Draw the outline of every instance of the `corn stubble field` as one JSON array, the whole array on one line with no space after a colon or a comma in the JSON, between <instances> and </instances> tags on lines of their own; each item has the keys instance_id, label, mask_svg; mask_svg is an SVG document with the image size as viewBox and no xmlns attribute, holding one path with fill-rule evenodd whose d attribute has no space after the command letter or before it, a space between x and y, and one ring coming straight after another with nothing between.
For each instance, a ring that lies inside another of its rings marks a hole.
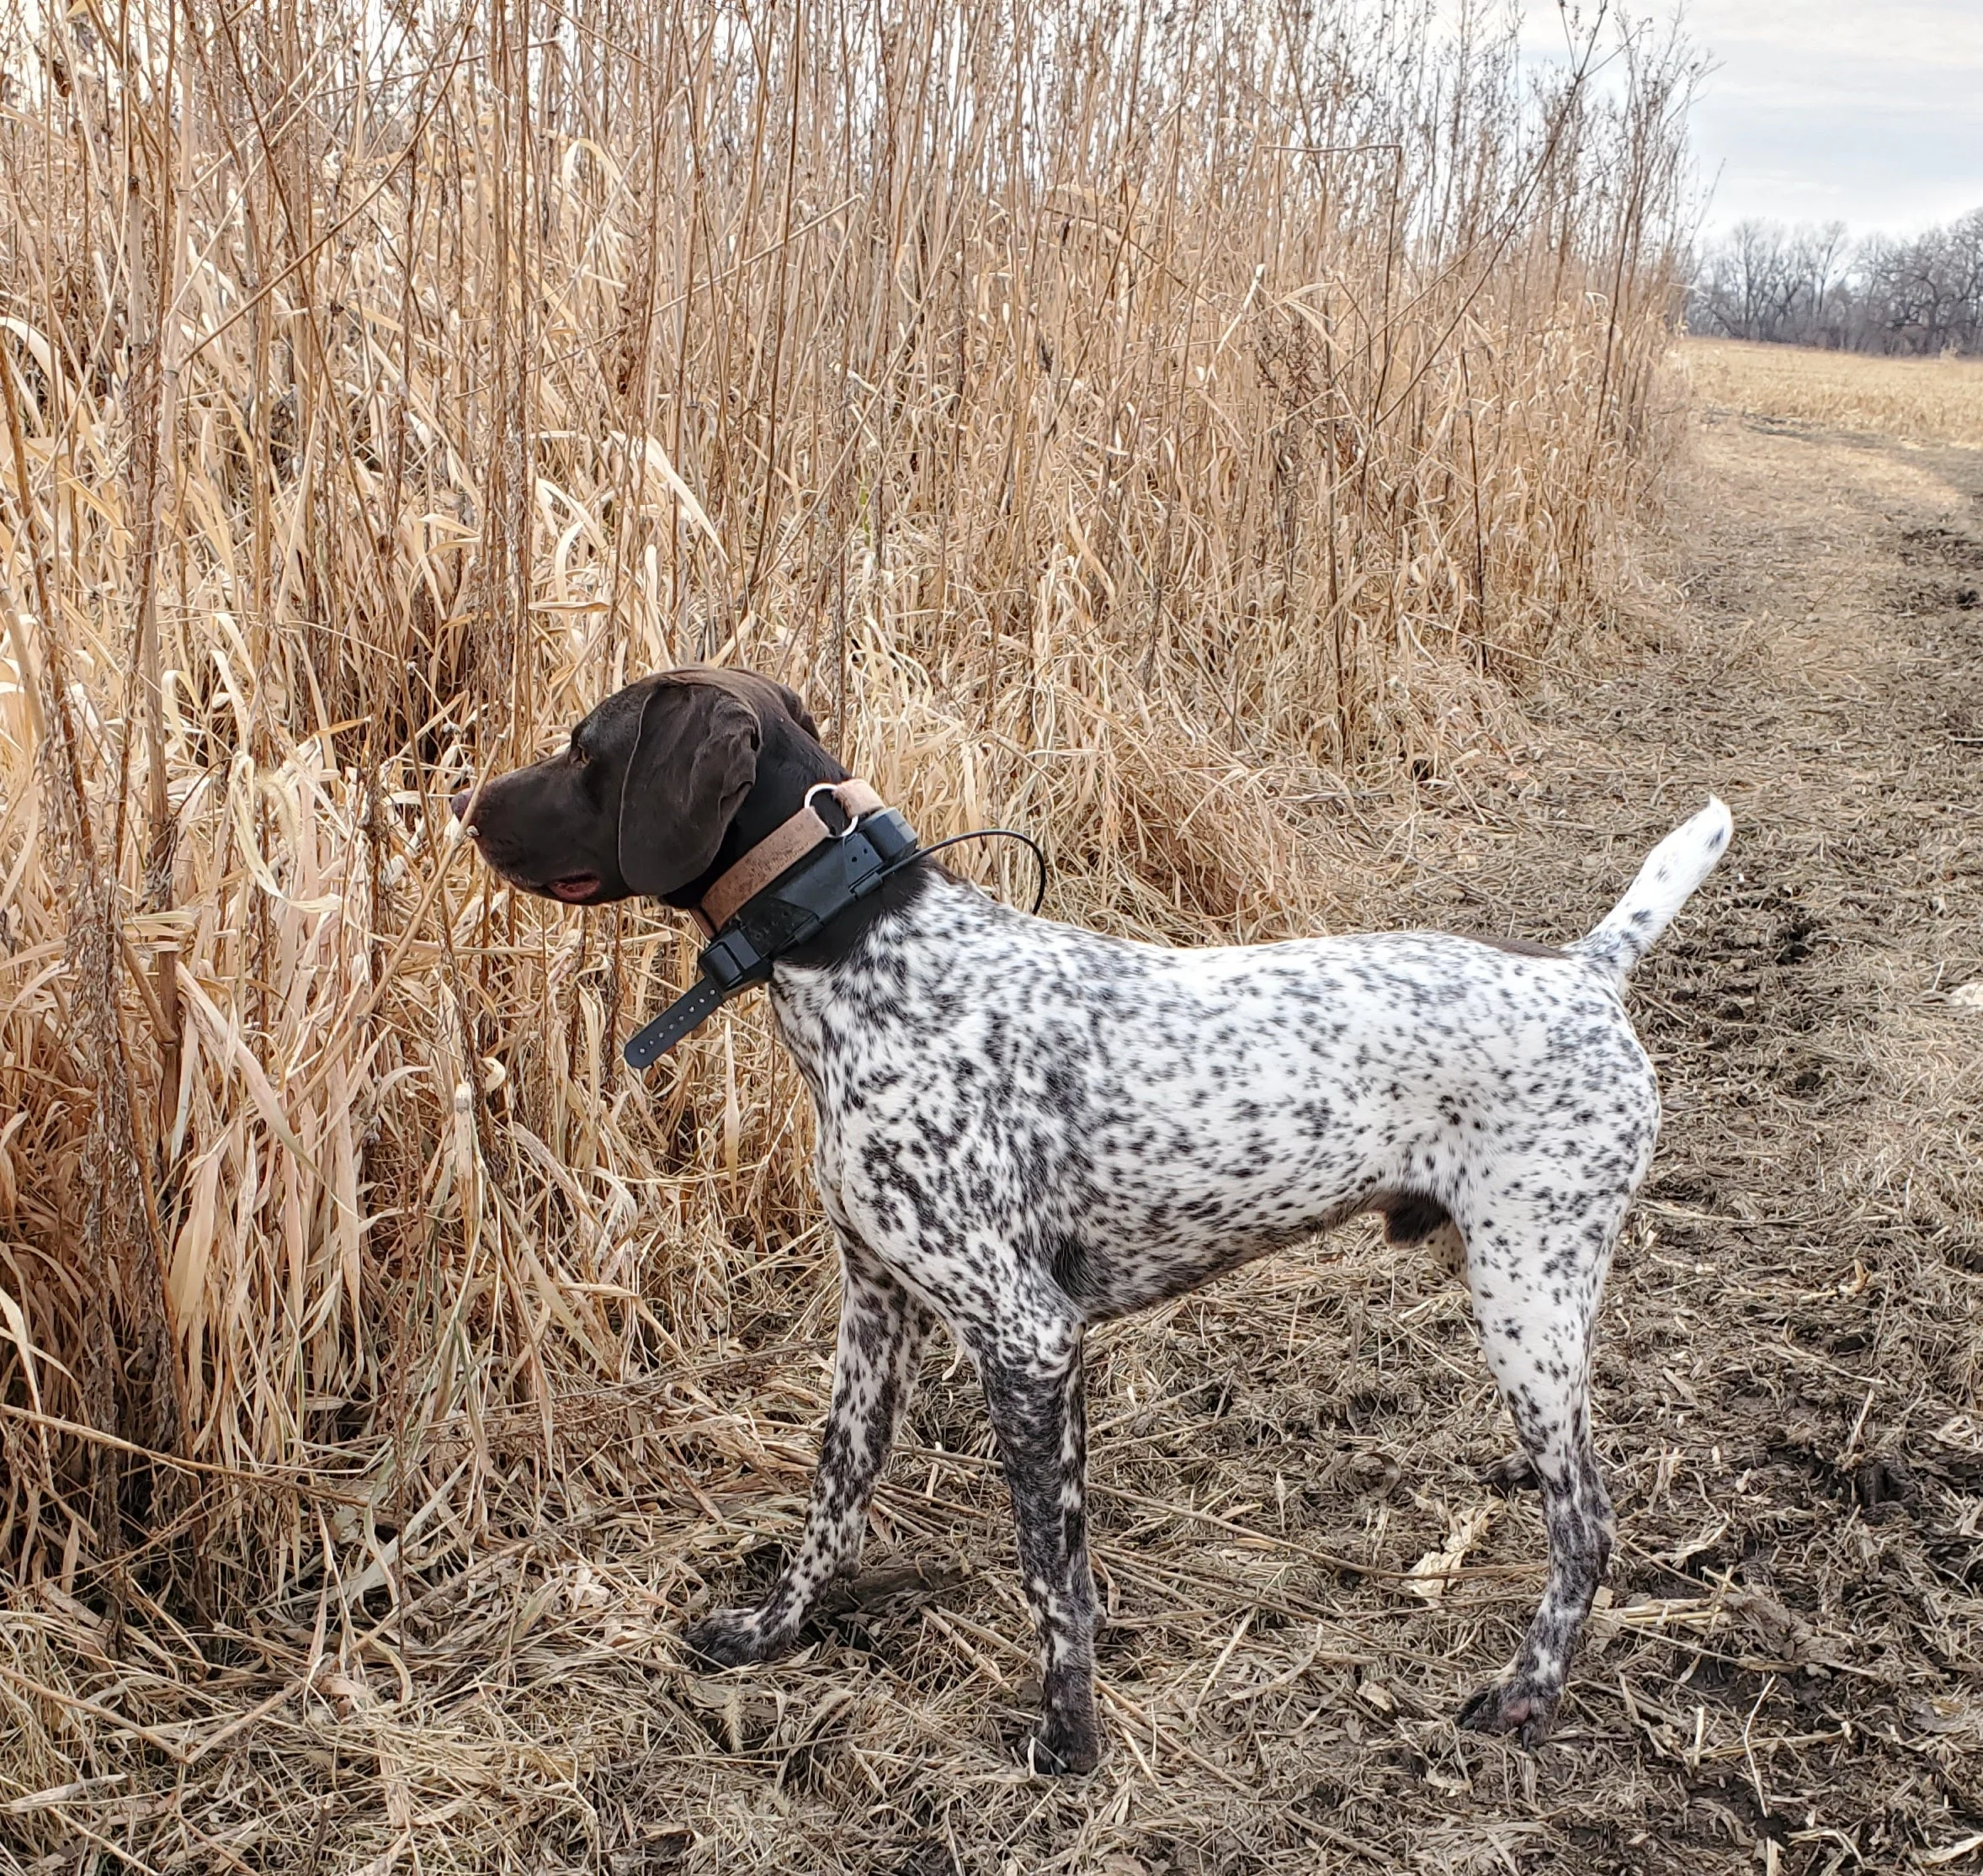
<instances>
[{"instance_id":1,"label":"corn stubble field","mask_svg":"<svg viewBox=\"0 0 1983 1876\"><path fill-rule=\"evenodd\" d=\"M786 1667L705 1681L676 1665L682 1615L762 1579L795 1526L831 1355L833 1262L804 1175L811 1118L756 1002L718 1020L642 1086L614 1048L685 977L689 939L639 908L582 917L502 890L448 835L450 792L540 750L627 677L697 657L752 666L804 691L831 742L931 838L995 819L1039 834L1056 860L1050 914L1171 942L1255 939L1358 922L1364 868L1408 848L1416 784L1515 768L1525 687L1585 662L1625 587L1624 529L1655 496L1681 426L1671 375L1684 50L1614 38L1538 82L1494 32L1435 36L1427 11L770 6L82 6L8 12L0 46L0 1844L30 1867L299 1870L1244 1868L1502 1866L1526 1838L1438 1823L1401 1851L1392 1799L1318 1772L1304 1725L1430 1719L1502 1659L1538 1576L1533 1512L1463 1597L1401 1595L1331 1560L1464 1557L1484 1533L1402 1485L1370 1424L1492 1447L1497 1413L1449 1294L1413 1335L1447 1353L1337 1371L1397 1275L1354 1235L1248 1277L1249 1362L1275 1363L1308 1422L1231 1447L1223 1319L1195 1299L1103 1335L1093 1362L1111 1761L1087 1788L1040 1786L1015 1769L1030 1650L987 1432L949 1345L933 1350L869 1549L896 1570ZM1534 1764L1497 1746L1438 1777L1534 1807ZM1302 1506L1335 1481L1364 1522L1303 1537ZM1280 1653L1235 1693L1219 1674L1270 1640Z\"/></svg>"},{"instance_id":2,"label":"corn stubble field","mask_svg":"<svg viewBox=\"0 0 1983 1876\"><path fill-rule=\"evenodd\" d=\"M1689 375L1699 400L1773 423L1817 425L1837 431L1902 438L1911 449L1940 444L1983 449L1983 359L1949 357L1929 361L1731 341L1696 339L1688 348Z\"/></svg>"}]
</instances>

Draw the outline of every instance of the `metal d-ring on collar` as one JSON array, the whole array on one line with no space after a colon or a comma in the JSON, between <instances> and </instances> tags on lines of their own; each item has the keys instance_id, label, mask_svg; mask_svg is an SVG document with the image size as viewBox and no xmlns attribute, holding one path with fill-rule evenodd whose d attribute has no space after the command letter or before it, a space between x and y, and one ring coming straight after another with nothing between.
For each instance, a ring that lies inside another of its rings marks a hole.
<instances>
[{"instance_id":1,"label":"metal d-ring on collar","mask_svg":"<svg viewBox=\"0 0 1983 1876\"><path fill-rule=\"evenodd\" d=\"M803 798L802 807L811 810L815 798L821 793L832 795L846 816L847 825L837 834L830 835L832 838L843 840L853 832L865 812L875 810L849 810L844 804L839 802L839 791L845 784L831 782L821 782L814 784L807 789Z\"/></svg>"},{"instance_id":2,"label":"metal d-ring on collar","mask_svg":"<svg viewBox=\"0 0 1983 1876\"><path fill-rule=\"evenodd\" d=\"M821 783L808 789L800 812L732 867L710 890L694 916L712 939L699 958L697 983L625 1043L623 1059L638 1071L653 1064L742 991L769 979L775 960L815 937L827 923L917 859L964 841L991 837L1016 838L1029 848L1039 867L1039 885L1031 910L1036 914L1044 898L1048 871L1045 852L1031 837L1005 828L976 830L922 846L906 821L864 784ZM837 834L819 820L811 804L821 792L833 794L848 822ZM761 875L801 845L805 849L765 885L757 885ZM736 892L754 887L734 905Z\"/></svg>"}]
</instances>

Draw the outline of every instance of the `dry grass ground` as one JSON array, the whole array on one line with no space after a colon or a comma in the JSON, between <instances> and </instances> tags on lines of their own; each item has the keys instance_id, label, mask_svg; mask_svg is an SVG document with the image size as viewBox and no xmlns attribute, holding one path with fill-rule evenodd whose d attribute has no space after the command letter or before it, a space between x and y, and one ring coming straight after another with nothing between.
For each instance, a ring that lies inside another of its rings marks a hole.
<instances>
[{"instance_id":1,"label":"dry grass ground","mask_svg":"<svg viewBox=\"0 0 1983 1876\"><path fill-rule=\"evenodd\" d=\"M1961 1868L1978 1837L1975 1023L1948 989L1979 974L1975 458L1832 435L1767 400L1704 397L1672 586L1624 603L1619 543L1672 435L1659 361L1673 73L1641 74L1633 116L1576 96L1524 109L1513 62L1428 64L1409 25L1337 40L1306 14L1124 13L1049 45L987 11L657 8L393 13L401 61L322 12L183 9L8 16L6 447L0 736L0 1852L37 1869L1112 1871ZM673 928L525 908L454 868L438 805L466 769L537 746L625 670L695 652L759 662L801 682L859 765L933 834L997 815L1048 832L1061 915L1173 938L1418 922L1560 936L1604 909L1648 842L1713 784L1737 806L1742 842L1637 991L1672 1098L1667 1146L1611 1299L1600 1393L1624 1544L1560 1740L1538 1756L1452 1733L1456 1696L1507 1652L1539 1581L1535 1507L1478 1482L1507 1437L1454 1289L1418 1258L1350 1232L1098 1338L1093 1416L1110 1760L1093 1780L1045 1785L1014 1768L1031 1670L995 1467L971 1380L939 1345L879 1506L870 1577L794 1662L704 1680L675 1663L683 1613L759 1579L794 1529L827 1383L832 1274L802 1172L807 1117L756 1008L731 1015L649 1089L614 1078L611 1043L683 973ZM1393 1574L1442 1552L1467 1571L1429 1598Z\"/></svg>"},{"instance_id":2,"label":"dry grass ground","mask_svg":"<svg viewBox=\"0 0 1983 1876\"><path fill-rule=\"evenodd\" d=\"M1696 394L1704 404L1767 422L1810 424L1917 444L1940 444L1983 449L1983 359L1885 358L1725 340L1694 339L1685 346L1686 365Z\"/></svg>"},{"instance_id":3,"label":"dry grass ground","mask_svg":"<svg viewBox=\"0 0 1983 1876\"><path fill-rule=\"evenodd\" d=\"M256 1613L232 1666L191 1676L170 1624L93 1622L45 1581L8 1615L8 1679L69 1687L71 1758L13 1764L20 1784L73 1783L35 1816L70 1826L51 1870L88 1867L93 1843L155 1868L700 1870L1228 1872L1286 1870L1959 1871L1983 1862L1983 1416L1977 1412L1983 1182L1975 1139L1980 1016L1950 991L1983 974L1983 858L1974 808L1983 779L1983 458L1837 436L1707 405L1675 512L1674 584L1592 680L1545 688L1526 745L1424 783L1413 803L1341 801L1321 810L1359 860L1343 919L1561 935L1601 911L1650 840L1713 785L1736 806L1739 844L1634 992L1668 1092L1663 1151L1610 1291L1599 1374L1602 1438L1621 1511L1621 1555L1557 1740L1537 1756L1453 1732L1457 1694L1513 1644L1542 1544L1533 1502L1477 1482L1507 1432L1470 1346L1461 1294L1418 1257L1356 1233L1265 1264L1103 1337L1093 1373L1098 1563L1114 1619L1103 1655L1113 1748L1103 1772L1077 1785L1032 1782L1012 1767L1029 1673L1000 1495L969 1378L939 1347L883 1497L872 1561L881 1576L792 1663L707 1681L675 1667L669 1636L686 1591L747 1583L792 1531L825 1383L829 1300L810 1280L808 1246L738 1246L789 1306L754 1310L721 1355L558 1405L572 1489L563 1507L377 1625L339 1619L366 1586L325 1582ZM1399 1568L1463 1542L1470 1575L1430 1601L1354 1566ZM577 1460L613 1450L626 1488L603 1492ZM738 1427L757 1430L747 1472L727 1459Z\"/></svg>"}]
</instances>

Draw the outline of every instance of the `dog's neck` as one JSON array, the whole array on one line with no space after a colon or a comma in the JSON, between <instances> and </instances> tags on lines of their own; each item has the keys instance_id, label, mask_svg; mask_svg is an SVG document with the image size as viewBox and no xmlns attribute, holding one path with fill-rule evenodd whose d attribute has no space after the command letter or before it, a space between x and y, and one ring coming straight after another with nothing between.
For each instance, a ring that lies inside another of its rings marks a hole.
<instances>
[{"instance_id":1,"label":"dog's neck","mask_svg":"<svg viewBox=\"0 0 1983 1876\"><path fill-rule=\"evenodd\" d=\"M754 784L731 821L710 869L666 900L683 911L697 908L715 882L805 806L807 791L820 784L846 780L849 773L819 742L778 711L765 713ZM935 867L933 861L918 858L887 881L878 892L848 908L808 942L784 955L791 963L808 968L839 962L885 912L902 910L913 902Z\"/></svg>"}]
</instances>

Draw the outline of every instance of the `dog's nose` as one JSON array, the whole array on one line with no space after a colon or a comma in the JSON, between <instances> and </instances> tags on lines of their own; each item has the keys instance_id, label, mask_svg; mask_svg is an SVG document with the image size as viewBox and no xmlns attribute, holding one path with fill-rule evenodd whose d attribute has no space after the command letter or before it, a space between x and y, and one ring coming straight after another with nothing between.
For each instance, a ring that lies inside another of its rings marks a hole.
<instances>
[{"instance_id":1,"label":"dog's nose","mask_svg":"<svg viewBox=\"0 0 1983 1876\"><path fill-rule=\"evenodd\" d=\"M465 818L470 805L473 789L465 789L453 795L450 800L450 809L453 815L458 821Z\"/></svg>"}]
</instances>

